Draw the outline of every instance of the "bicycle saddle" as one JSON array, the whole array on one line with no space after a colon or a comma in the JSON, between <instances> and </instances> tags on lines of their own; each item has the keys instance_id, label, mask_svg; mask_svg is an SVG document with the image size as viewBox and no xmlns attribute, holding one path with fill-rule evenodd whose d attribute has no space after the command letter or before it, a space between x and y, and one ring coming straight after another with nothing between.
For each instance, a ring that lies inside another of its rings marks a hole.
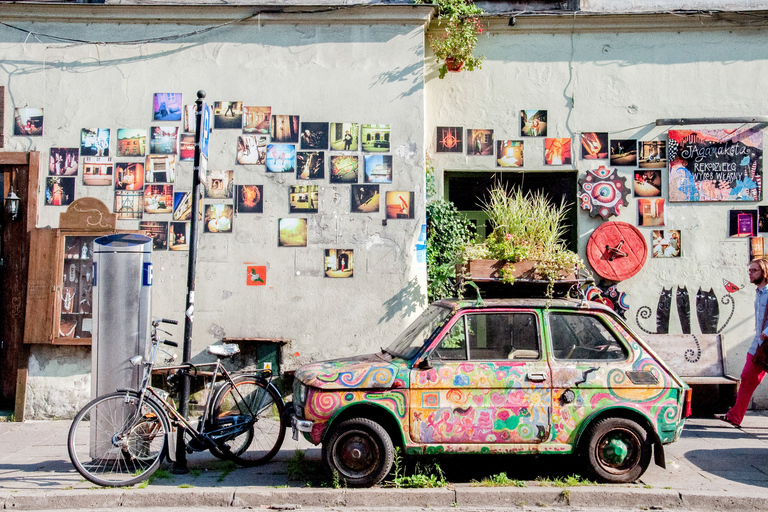
<instances>
[{"instance_id":1,"label":"bicycle saddle","mask_svg":"<svg viewBox=\"0 0 768 512\"><path fill-rule=\"evenodd\" d=\"M230 344L212 345L207 347L207 352L210 354L220 358L226 358L234 355L240 353L239 346L236 344L232 343Z\"/></svg>"}]
</instances>

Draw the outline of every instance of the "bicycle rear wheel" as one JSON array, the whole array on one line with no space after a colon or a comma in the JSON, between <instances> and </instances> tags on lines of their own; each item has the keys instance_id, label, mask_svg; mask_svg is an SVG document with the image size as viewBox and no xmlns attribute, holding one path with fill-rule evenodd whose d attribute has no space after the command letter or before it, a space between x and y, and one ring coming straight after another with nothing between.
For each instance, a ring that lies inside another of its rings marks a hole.
<instances>
[{"instance_id":1,"label":"bicycle rear wheel","mask_svg":"<svg viewBox=\"0 0 768 512\"><path fill-rule=\"evenodd\" d=\"M76 416L69 431L68 448L70 459L79 473L93 483L104 486L122 486L134 484L146 479L158 468L166 450L166 436L168 425L164 411L153 401L146 400L138 407L139 397L136 392L117 392L99 397L87 404Z\"/></svg>"},{"instance_id":2,"label":"bicycle rear wheel","mask_svg":"<svg viewBox=\"0 0 768 512\"><path fill-rule=\"evenodd\" d=\"M253 466L266 463L274 457L281 447L285 434L284 411L285 405L278 391L271 385L259 377L246 375L233 378L234 386L228 383L221 388L214 399L209 432L216 441L220 451L224 456L242 466Z\"/></svg>"}]
</instances>

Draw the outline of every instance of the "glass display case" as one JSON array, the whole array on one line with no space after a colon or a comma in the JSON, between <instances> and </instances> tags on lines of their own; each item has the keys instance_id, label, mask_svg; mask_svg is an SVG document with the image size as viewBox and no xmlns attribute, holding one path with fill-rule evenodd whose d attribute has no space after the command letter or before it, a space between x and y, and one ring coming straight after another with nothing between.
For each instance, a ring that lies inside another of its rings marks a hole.
<instances>
[{"instance_id":1,"label":"glass display case","mask_svg":"<svg viewBox=\"0 0 768 512\"><path fill-rule=\"evenodd\" d=\"M72 234L67 234L61 236L63 244L61 255L59 273L59 297L57 309L54 313L54 343L68 343L64 340L73 340L69 343L78 343L74 340L80 340L84 343L90 341L92 328L93 276L93 265L92 260L93 242L98 236Z\"/></svg>"}]
</instances>

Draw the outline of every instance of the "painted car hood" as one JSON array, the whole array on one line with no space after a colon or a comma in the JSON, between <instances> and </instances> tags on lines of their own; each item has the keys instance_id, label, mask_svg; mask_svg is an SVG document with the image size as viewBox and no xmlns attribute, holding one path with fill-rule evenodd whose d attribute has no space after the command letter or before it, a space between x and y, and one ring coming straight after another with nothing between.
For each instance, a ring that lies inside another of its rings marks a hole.
<instances>
[{"instance_id":1,"label":"painted car hood","mask_svg":"<svg viewBox=\"0 0 768 512\"><path fill-rule=\"evenodd\" d=\"M399 369L399 365L385 360L376 353L301 365L294 376L306 385L327 390L360 388L364 389L381 388L391 388Z\"/></svg>"}]
</instances>

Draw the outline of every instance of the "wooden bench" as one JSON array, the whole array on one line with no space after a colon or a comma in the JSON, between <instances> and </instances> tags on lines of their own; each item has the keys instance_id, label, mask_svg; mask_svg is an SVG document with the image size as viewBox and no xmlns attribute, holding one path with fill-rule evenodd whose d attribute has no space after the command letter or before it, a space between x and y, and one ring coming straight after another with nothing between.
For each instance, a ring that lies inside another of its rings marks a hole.
<instances>
[{"instance_id":1,"label":"wooden bench","mask_svg":"<svg viewBox=\"0 0 768 512\"><path fill-rule=\"evenodd\" d=\"M674 334L670 335L646 334L641 338L693 389L692 406L694 415L706 415L724 413L733 405L740 380L726 373L726 356L721 335L717 334Z\"/></svg>"}]
</instances>

